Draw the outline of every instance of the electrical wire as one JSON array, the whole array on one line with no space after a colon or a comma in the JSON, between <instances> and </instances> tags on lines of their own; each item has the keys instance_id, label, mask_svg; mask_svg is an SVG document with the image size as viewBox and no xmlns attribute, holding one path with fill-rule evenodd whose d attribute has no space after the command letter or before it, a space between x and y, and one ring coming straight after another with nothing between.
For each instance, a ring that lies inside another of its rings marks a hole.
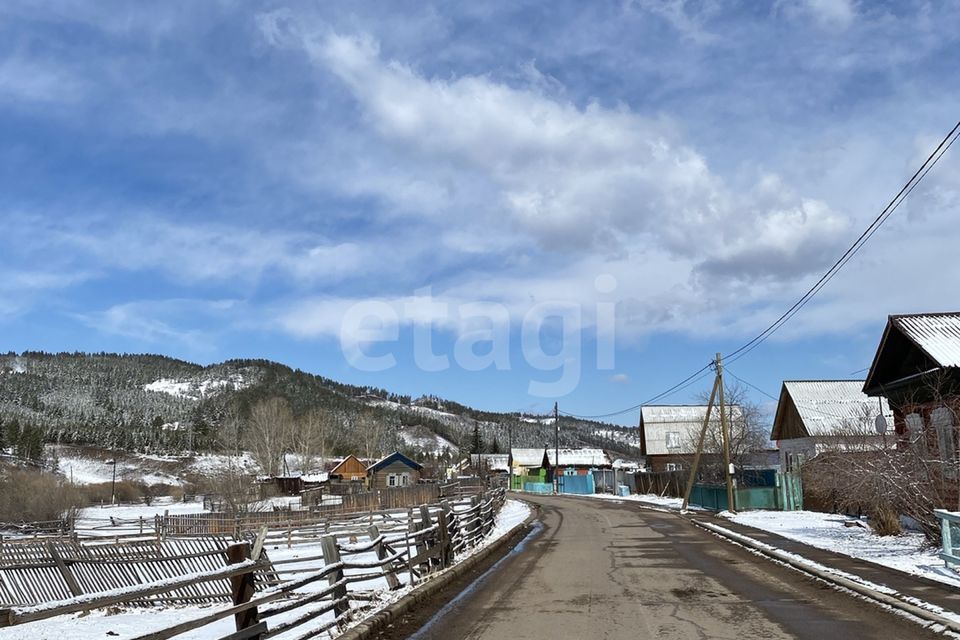
<instances>
[{"instance_id":1,"label":"electrical wire","mask_svg":"<svg viewBox=\"0 0 960 640\"><path fill-rule=\"evenodd\" d=\"M649 404L680 391L692 385L708 375L715 364L711 361L703 367L678 383L663 392L660 393L647 400L622 410L598 415L581 415L559 411L563 415L579 419L592 420L619 416L639 409L643 406Z\"/></svg>"},{"instance_id":2,"label":"electrical wire","mask_svg":"<svg viewBox=\"0 0 960 640\"><path fill-rule=\"evenodd\" d=\"M946 153L960 135L960 121L958 121L899 191L853 243L814 284L789 308L776 320L757 335L728 354L725 359L725 364L736 362L758 347L802 309L860 250L895 211ZM702 374L715 366L712 361L675 385L645 401L619 411L595 415L581 415L560 411L563 415L574 418L592 420L619 416L636 410L682 390L697 382L706 376ZM778 399L731 373L737 379L774 400Z\"/></svg>"},{"instance_id":3,"label":"electrical wire","mask_svg":"<svg viewBox=\"0 0 960 640\"><path fill-rule=\"evenodd\" d=\"M958 121L901 189L857 239L807 292L802 295L794 304L775 321L759 334L727 355L726 360L732 363L743 357L762 343L787 322L809 302L856 254L897 209L949 149L960 135L960 121Z\"/></svg>"}]
</instances>

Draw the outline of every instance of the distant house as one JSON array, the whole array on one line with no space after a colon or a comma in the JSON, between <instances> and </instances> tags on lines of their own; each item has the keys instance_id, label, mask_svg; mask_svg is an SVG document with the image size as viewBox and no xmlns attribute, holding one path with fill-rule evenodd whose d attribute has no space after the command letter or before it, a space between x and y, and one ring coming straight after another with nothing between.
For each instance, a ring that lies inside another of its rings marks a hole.
<instances>
[{"instance_id":1,"label":"distant house","mask_svg":"<svg viewBox=\"0 0 960 640\"><path fill-rule=\"evenodd\" d=\"M612 468L612 463L604 451L600 449L581 449L561 448L557 451L549 446L546 450L547 460L550 466L559 469L561 473L584 475L593 470ZM559 453L559 463L556 461Z\"/></svg>"},{"instance_id":2,"label":"distant house","mask_svg":"<svg viewBox=\"0 0 960 640\"><path fill-rule=\"evenodd\" d=\"M878 400L869 397L862 391L864 380L796 380L783 382L770 438L779 443L780 466L783 471L797 470L804 461L814 457L826 449L859 451L886 446L886 440L874 430L876 417L882 415L892 423L893 416L886 399Z\"/></svg>"},{"instance_id":3,"label":"distant house","mask_svg":"<svg viewBox=\"0 0 960 640\"><path fill-rule=\"evenodd\" d=\"M648 405L642 407L639 426L640 434L641 456L645 458L647 467L654 472L677 470L689 467L696 451L696 445L707 410L707 405ZM741 413L740 406L728 405L726 409L731 420L740 418ZM720 421L718 408L714 407L711 420Z\"/></svg>"},{"instance_id":4,"label":"distant house","mask_svg":"<svg viewBox=\"0 0 960 640\"><path fill-rule=\"evenodd\" d=\"M551 467L545 448L513 448L511 451L511 457L513 468L513 475L518 476L537 476L546 481L548 469Z\"/></svg>"},{"instance_id":5,"label":"distant house","mask_svg":"<svg viewBox=\"0 0 960 640\"><path fill-rule=\"evenodd\" d=\"M340 482L365 482L367 478L367 466L358 458L351 454L335 466L329 473L331 479Z\"/></svg>"},{"instance_id":6,"label":"distant house","mask_svg":"<svg viewBox=\"0 0 960 640\"><path fill-rule=\"evenodd\" d=\"M957 418L960 413L960 312L890 316L863 388L867 395L887 398L893 414L893 426L900 447L915 442L922 434L924 444L933 457L938 457L944 462L955 462L957 458Z\"/></svg>"},{"instance_id":7,"label":"distant house","mask_svg":"<svg viewBox=\"0 0 960 640\"><path fill-rule=\"evenodd\" d=\"M398 452L395 452L367 467L368 484L369 488L374 489L409 486L419 482L423 466Z\"/></svg>"}]
</instances>

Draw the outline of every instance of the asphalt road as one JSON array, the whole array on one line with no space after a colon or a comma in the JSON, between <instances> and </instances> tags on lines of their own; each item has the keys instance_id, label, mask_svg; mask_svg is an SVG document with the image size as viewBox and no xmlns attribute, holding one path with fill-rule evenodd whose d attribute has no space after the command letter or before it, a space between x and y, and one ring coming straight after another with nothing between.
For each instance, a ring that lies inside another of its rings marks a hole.
<instances>
[{"instance_id":1,"label":"asphalt road","mask_svg":"<svg viewBox=\"0 0 960 640\"><path fill-rule=\"evenodd\" d=\"M395 637L428 639L552 640L582 638L679 639L765 639L796 638L822 640L837 638L942 638L897 615L720 540L675 515L640 509L636 506L596 500L542 496L530 498L541 505L543 529L459 598L445 597L392 631Z\"/></svg>"}]
</instances>

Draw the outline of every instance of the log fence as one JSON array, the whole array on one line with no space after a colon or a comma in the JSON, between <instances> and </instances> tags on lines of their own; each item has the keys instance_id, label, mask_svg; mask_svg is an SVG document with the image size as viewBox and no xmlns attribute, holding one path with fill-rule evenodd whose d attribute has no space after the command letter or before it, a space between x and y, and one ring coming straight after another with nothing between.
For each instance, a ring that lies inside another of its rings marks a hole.
<instances>
[{"instance_id":1,"label":"log fence","mask_svg":"<svg viewBox=\"0 0 960 640\"><path fill-rule=\"evenodd\" d=\"M418 583L430 574L446 568L485 538L495 528L495 518L505 500L505 491L498 489L466 498L446 500L402 510L358 515L327 523L324 535L319 537L318 553L289 553L284 545L286 532L262 528L255 540L234 543L218 550L219 567L148 581L139 578L100 593L71 594L70 585L42 603L29 606L0 606L0 627L14 626L69 613L89 611L113 605L154 606L192 589L204 593L216 592L224 606L172 626L144 633L135 640L164 640L233 617L235 631L220 639L274 638L289 631L310 629L301 638L327 632L332 636L379 599L373 593L381 588L393 590ZM200 551L189 555L208 558ZM196 544L201 538L185 539Z\"/></svg>"}]
</instances>

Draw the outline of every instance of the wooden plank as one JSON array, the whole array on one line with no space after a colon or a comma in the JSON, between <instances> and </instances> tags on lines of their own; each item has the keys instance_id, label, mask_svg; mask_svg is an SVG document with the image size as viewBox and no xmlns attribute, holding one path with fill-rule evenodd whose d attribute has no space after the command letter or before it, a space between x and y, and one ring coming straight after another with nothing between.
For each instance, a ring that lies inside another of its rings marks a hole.
<instances>
[{"instance_id":1,"label":"wooden plank","mask_svg":"<svg viewBox=\"0 0 960 640\"><path fill-rule=\"evenodd\" d=\"M255 591L254 575L252 571L231 577L231 584L234 606L249 602ZM246 542L232 545L227 549L228 564L232 565L241 563L250 559L251 553L250 544ZM253 607L236 612L235 617L236 628L238 632L256 625L259 621L257 608ZM247 637L260 637L258 636L243 636Z\"/></svg>"}]
</instances>

